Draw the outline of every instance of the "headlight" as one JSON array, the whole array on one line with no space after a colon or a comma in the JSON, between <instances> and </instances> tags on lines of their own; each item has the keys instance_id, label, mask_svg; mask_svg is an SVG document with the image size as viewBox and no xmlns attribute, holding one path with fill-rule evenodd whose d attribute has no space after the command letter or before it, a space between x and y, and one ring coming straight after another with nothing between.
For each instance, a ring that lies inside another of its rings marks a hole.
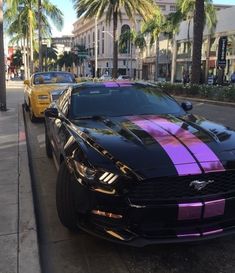
<instances>
[{"instance_id":1,"label":"headlight","mask_svg":"<svg viewBox=\"0 0 235 273\"><path fill-rule=\"evenodd\" d=\"M38 100L48 100L49 99L48 95L38 95Z\"/></svg>"},{"instance_id":2,"label":"headlight","mask_svg":"<svg viewBox=\"0 0 235 273\"><path fill-rule=\"evenodd\" d=\"M108 172L104 172L99 178L99 181L105 184L111 184L115 182L115 181L118 177L119 176L113 173Z\"/></svg>"},{"instance_id":3,"label":"headlight","mask_svg":"<svg viewBox=\"0 0 235 273\"><path fill-rule=\"evenodd\" d=\"M74 161L75 167L77 172L83 177L89 180L94 180L96 172L94 169L92 169L77 161Z\"/></svg>"},{"instance_id":4,"label":"headlight","mask_svg":"<svg viewBox=\"0 0 235 273\"><path fill-rule=\"evenodd\" d=\"M80 174L80 176L85 178L89 180L95 180L95 177L101 183L108 185L110 185L114 183L117 179L118 177L119 176L111 172L107 172L99 170L96 170L86 166L86 165L77 161L74 161L76 171Z\"/></svg>"}]
</instances>

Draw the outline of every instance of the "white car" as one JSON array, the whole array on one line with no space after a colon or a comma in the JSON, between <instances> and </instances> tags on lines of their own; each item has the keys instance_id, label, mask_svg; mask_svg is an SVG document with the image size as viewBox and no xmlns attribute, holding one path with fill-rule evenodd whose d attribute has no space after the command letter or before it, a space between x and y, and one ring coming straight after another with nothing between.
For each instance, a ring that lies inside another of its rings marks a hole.
<instances>
[{"instance_id":1,"label":"white car","mask_svg":"<svg viewBox=\"0 0 235 273\"><path fill-rule=\"evenodd\" d=\"M118 75L120 76L116 79L121 80L131 80L130 76L128 75Z\"/></svg>"},{"instance_id":2,"label":"white car","mask_svg":"<svg viewBox=\"0 0 235 273\"><path fill-rule=\"evenodd\" d=\"M100 78L102 80L110 80L113 78L107 74L103 74Z\"/></svg>"}]
</instances>

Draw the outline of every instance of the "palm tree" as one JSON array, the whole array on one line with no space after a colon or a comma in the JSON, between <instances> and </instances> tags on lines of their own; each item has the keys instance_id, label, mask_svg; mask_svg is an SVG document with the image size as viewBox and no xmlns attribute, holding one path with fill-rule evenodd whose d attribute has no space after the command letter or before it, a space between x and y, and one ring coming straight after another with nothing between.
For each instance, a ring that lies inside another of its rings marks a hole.
<instances>
[{"instance_id":1,"label":"palm tree","mask_svg":"<svg viewBox=\"0 0 235 273\"><path fill-rule=\"evenodd\" d=\"M76 61L74 63L76 67L77 65L77 74L79 74L78 70L78 66L80 66L80 74L84 75L85 74L84 71L85 73L84 64L84 60L87 58L88 52L85 46L86 45L80 44L75 44L73 48L74 52L77 57L73 59Z\"/></svg>"},{"instance_id":2,"label":"palm tree","mask_svg":"<svg viewBox=\"0 0 235 273\"><path fill-rule=\"evenodd\" d=\"M200 83L201 71L201 52L203 39L204 19L205 19L204 12L204 0L196 0L195 3L194 21L193 34L193 44L192 65L192 72L191 83L196 83L196 84Z\"/></svg>"},{"instance_id":3,"label":"palm tree","mask_svg":"<svg viewBox=\"0 0 235 273\"><path fill-rule=\"evenodd\" d=\"M44 70L47 71L48 71L48 65L49 67L49 68L53 68L54 70L54 66L57 60L57 55L58 53L56 48L52 46L53 47L47 47L47 45L43 45L42 50L42 65L44 62ZM39 52L35 51L34 54L34 59L39 61ZM41 71L43 71L43 66L42 69Z\"/></svg>"},{"instance_id":4,"label":"palm tree","mask_svg":"<svg viewBox=\"0 0 235 273\"><path fill-rule=\"evenodd\" d=\"M5 64L4 47L3 28L3 0L0 0L0 72L1 70L0 77L0 111L5 111L7 110L6 103L6 94L5 75Z\"/></svg>"},{"instance_id":5,"label":"palm tree","mask_svg":"<svg viewBox=\"0 0 235 273\"><path fill-rule=\"evenodd\" d=\"M154 11L154 14L147 22L143 24L142 28L142 32L145 34L149 34L150 36L150 46L152 46L155 42L156 48L156 52L155 67L154 80L157 81L158 79L158 75L159 67L158 62L159 64L159 37L160 33L164 32L164 29L166 25L165 22L165 18L161 12L160 8L158 7L156 7Z\"/></svg>"},{"instance_id":6,"label":"palm tree","mask_svg":"<svg viewBox=\"0 0 235 273\"><path fill-rule=\"evenodd\" d=\"M19 33L23 33L24 37L29 41L30 55L30 60L31 74L33 70L33 58L34 38L33 36L35 31L38 27L37 16L38 15L37 0L8 0L7 8L5 13L8 24L8 26L11 31L10 35L19 35ZM42 4L42 18L41 18L43 26L43 33L47 38L51 33L51 28L48 19L49 17L53 23L59 31L62 27L63 23L63 17L62 13L55 5L51 4L48 0L44 0ZM11 25L18 25L18 27L14 29Z\"/></svg>"},{"instance_id":7,"label":"palm tree","mask_svg":"<svg viewBox=\"0 0 235 273\"><path fill-rule=\"evenodd\" d=\"M168 39L167 46L167 58L169 61L168 53L169 55L168 45L169 47L169 40L171 41L172 51L171 79L171 83L173 83L174 82L176 66L176 51L177 53L176 35L179 31L180 22L183 20L183 15L179 9L177 8L176 12L168 14L166 18L164 30L164 35L167 35ZM169 75L169 70L168 73Z\"/></svg>"},{"instance_id":8,"label":"palm tree","mask_svg":"<svg viewBox=\"0 0 235 273\"><path fill-rule=\"evenodd\" d=\"M113 78L117 78L118 62L118 43L117 30L118 20L122 20L122 11L125 11L130 21L135 22L136 15L140 15L145 21L152 13L154 4L153 0L125 0L127 1L119 0L74 0L74 6L77 12L77 17L83 16L86 18L94 18L100 19L106 11L106 20L109 24L113 21Z\"/></svg>"},{"instance_id":9,"label":"palm tree","mask_svg":"<svg viewBox=\"0 0 235 273\"><path fill-rule=\"evenodd\" d=\"M119 46L121 50L121 51L126 52L128 48L130 48L131 58L131 64L130 75L131 79L133 77L132 64L132 49L133 45L138 48L139 48L140 52L141 53L146 46L146 43L145 36L141 31L137 32L133 29L129 29L121 33L121 34L119 38Z\"/></svg>"},{"instance_id":10,"label":"palm tree","mask_svg":"<svg viewBox=\"0 0 235 273\"><path fill-rule=\"evenodd\" d=\"M200 83L201 67L201 54L203 34L203 30L206 22L210 31L215 27L217 22L216 17L215 9L213 5L212 0L178 0L178 4L183 14L193 14L194 23L193 28L193 45L192 68L192 74L191 83Z\"/></svg>"},{"instance_id":11,"label":"palm tree","mask_svg":"<svg viewBox=\"0 0 235 273\"><path fill-rule=\"evenodd\" d=\"M22 54L20 49L17 49L13 55L13 59L12 64L18 69L22 66L23 62Z\"/></svg>"},{"instance_id":12,"label":"palm tree","mask_svg":"<svg viewBox=\"0 0 235 273\"><path fill-rule=\"evenodd\" d=\"M74 63L76 66L78 63L78 57L75 53L68 51L70 52L65 51L62 55L60 55L57 61L57 62L61 69L64 65L66 70L70 71L70 70Z\"/></svg>"}]
</instances>

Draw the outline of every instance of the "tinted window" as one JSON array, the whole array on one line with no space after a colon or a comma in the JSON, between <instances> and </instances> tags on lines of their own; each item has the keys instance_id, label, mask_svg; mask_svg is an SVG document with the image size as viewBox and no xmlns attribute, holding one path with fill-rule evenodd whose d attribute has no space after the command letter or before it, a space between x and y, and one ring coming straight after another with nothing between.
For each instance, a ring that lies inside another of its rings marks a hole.
<instances>
[{"instance_id":1,"label":"tinted window","mask_svg":"<svg viewBox=\"0 0 235 273\"><path fill-rule=\"evenodd\" d=\"M40 84L44 84L61 83L71 83L75 82L75 80L72 74L68 73L61 73L51 72L47 72L45 73L39 73L34 75L34 83L35 85Z\"/></svg>"},{"instance_id":2,"label":"tinted window","mask_svg":"<svg viewBox=\"0 0 235 273\"><path fill-rule=\"evenodd\" d=\"M71 114L72 118L95 115L113 116L132 115L157 114L170 114L179 115L185 113L181 107L177 104L175 100L164 93L152 87L135 87L137 86L112 88L106 87L100 87L82 87L78 88L72 93L71 106Z\"/></svg>"}]
</instances>

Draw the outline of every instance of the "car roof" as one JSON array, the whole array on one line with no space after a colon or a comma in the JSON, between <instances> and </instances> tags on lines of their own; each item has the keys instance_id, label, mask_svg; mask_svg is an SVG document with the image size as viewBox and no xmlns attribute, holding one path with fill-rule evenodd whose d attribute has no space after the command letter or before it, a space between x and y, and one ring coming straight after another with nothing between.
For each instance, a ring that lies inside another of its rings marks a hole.
<instances>
[{"instance_id":1,"label":"car roof","mask_svg":"<svg viewBox=\"0 0 235 273\"><path fill-rule=\"evenodd\" d=\"M75 84L71 87L74 89L76 89L76 87L90 87L88 88L101 87L113 88L118 87L130 87L134 86L143 87L156 87L158 86L154 83L148 82L144 82L140 81L136 82L132 81L113 80L111 81L107 81L97 82L89 81Z\"/></svg>"}]
</instances>

